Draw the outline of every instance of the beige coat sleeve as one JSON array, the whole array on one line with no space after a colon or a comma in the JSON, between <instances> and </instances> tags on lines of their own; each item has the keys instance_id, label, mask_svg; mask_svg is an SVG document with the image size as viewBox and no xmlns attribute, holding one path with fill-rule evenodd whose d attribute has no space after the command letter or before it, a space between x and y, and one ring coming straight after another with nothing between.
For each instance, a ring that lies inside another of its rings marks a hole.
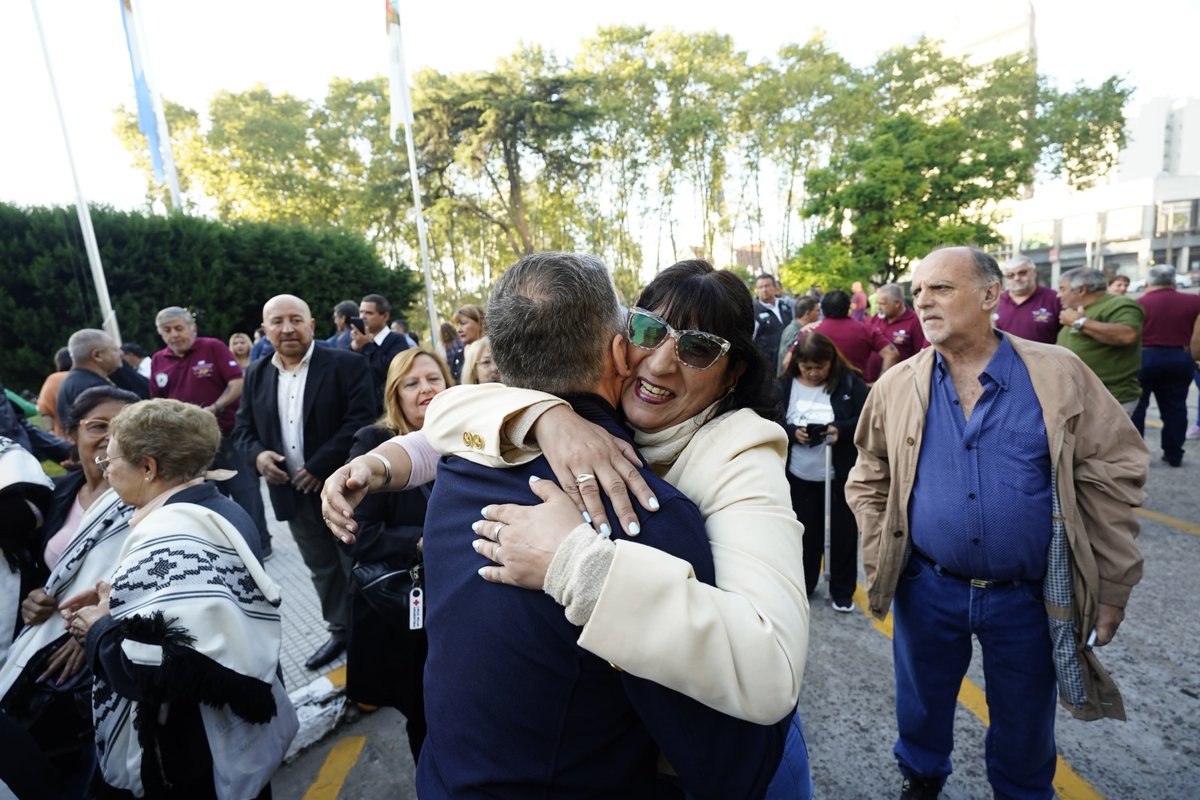
<instances>
[{"instance_id":1,"label":"beige coat sleeve","mask_svg":"<svg viewBox=\"0 0 1200 800\"><path fill-rule=\"evenodd\" d=\"M495 383L453 387L435 396L428 408L422 429L435 451L443 455L458 455L473 462L493 467L513 466L526 463L541 455L538 451L515 447L505 436L505 426L515 422L526 433L533 422L522 416L526 410L535 407L539 412L566 402L556 397L539 391L514 388Z\"/></svg>"},{"instance_id":2,"label":"beige coat sleeve","mask_svg":"<svg viewBox=\"0 0 1200 800\"><path fill-rule=\"evenodd\" d=\"M688 563L666 553L628 541L619 541L608 578L578 644L631 673L660 683L734 716L767 725L788 715L795 706L803 674L808 641L809 611L802 570L802 527L795 517L784 472L785 435L779 426L743 410L704 426L665 477L699 505L712 546L717 586L697 582Z\"/></svg>"}]
</instances>

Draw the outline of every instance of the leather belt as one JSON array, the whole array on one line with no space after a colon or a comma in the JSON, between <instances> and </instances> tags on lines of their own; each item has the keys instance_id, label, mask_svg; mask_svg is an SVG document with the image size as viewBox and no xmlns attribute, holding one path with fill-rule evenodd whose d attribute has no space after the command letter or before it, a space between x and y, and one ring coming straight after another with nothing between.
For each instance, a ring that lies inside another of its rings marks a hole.
<instances>
[{"instance_id":1,"label":"leather belt","mask_svg":"<svg viewBox=\"0 0 1200 800\"><path fill-rule=\"evenodd\" d=\"M969 583L972 587L981 589L1010 587L1018 584L1019 580L1009 579L983 579L964 576L947 569L917 550L913 548L912 555L932 566L938 574Z\"/></svg>"}]
</instances>

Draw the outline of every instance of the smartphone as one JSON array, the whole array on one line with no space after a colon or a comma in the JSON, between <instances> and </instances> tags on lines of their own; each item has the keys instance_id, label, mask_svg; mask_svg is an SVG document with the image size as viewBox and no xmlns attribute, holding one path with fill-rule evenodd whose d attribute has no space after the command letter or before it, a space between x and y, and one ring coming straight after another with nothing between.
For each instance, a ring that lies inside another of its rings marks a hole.
<instances>
[{"instance_id":1,"label":"smartphone","mask_svg":"<svg viewBox=\"0 0 1200 800\"><path fill-rule=\"evenodd\" d=\"M824 443L825 433L829 426L825 424L814 424L810 423L805 426L809 441L809 446L814 447Z\"/></svg>"},{"instance_id":2,"label":"smartphone","mask_svg":"<svg viewBox=\"0 0 1200 800\"><path fill-rule=\"evenodd\" d=\"M361 334L366 334L364 320L360 317L351 317L349 320L350 324Z\"/></svg>"}]
</instances>

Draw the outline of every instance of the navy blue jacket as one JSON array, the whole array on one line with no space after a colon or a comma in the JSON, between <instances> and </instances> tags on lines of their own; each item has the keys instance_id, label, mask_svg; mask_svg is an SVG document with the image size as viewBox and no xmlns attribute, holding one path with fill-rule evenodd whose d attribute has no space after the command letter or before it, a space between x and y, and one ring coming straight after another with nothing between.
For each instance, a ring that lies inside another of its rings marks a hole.
<instances>
[{"instance_id":1,"label":"navy blue jacket","mask_svg":"<svg viewBox=\"0 0 1200 800\"><path fill-rule=\"evenodd\" d=\"M417 771L417 789L423 800L443 798L662 798L656 786L656 764L660 748L693 798L761 797L779 763L786 725L760 726L731 718L663 686L625 674L576 644L581 629L568 622L560 605L544 593L484 581L476 572L487 563L471 546L480 507L492 503L536 503L527 483L530 475L553 480L554 475L544 458L515 469L491 469L451 456L442 459L426 520L425 545L428 653L425 700L429 730ZM697 508L677 490L644 468L641 472L662 505L653 515L638 510L642 532L637 541L690 561L700 581L714 582L711 549ZM593 394L568 397L577 413L628 440L612 406Z\"/></svg>"}]
</instances>

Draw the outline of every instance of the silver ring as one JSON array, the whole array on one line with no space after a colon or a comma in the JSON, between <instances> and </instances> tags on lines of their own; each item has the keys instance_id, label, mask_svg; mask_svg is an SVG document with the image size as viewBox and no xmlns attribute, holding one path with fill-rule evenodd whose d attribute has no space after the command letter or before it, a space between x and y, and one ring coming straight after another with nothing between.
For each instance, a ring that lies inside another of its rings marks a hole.
<instances>
[{"instance_id":1,"label":"silver ring","mask_svg":"<svg viewBox=\"0 0 1200 800\"><path fill-rule=\"evenodd\" d=\"M500 545L500 536L501 530L505 525L505 523L500 523L497 527L494 532L494 540L497 545Z\"/></svg>"},{"instance_id":2,"label":"silver ring","mask_svg":"<svg viewBox=\"0 0 1200 800\"><path fill-rule=\"evenodd\" d=\"M581 473L575 476L575 484L578 486L584 483L589 480L595 480L595 475L588 473Z\"/></svg>"}]
</instances>

